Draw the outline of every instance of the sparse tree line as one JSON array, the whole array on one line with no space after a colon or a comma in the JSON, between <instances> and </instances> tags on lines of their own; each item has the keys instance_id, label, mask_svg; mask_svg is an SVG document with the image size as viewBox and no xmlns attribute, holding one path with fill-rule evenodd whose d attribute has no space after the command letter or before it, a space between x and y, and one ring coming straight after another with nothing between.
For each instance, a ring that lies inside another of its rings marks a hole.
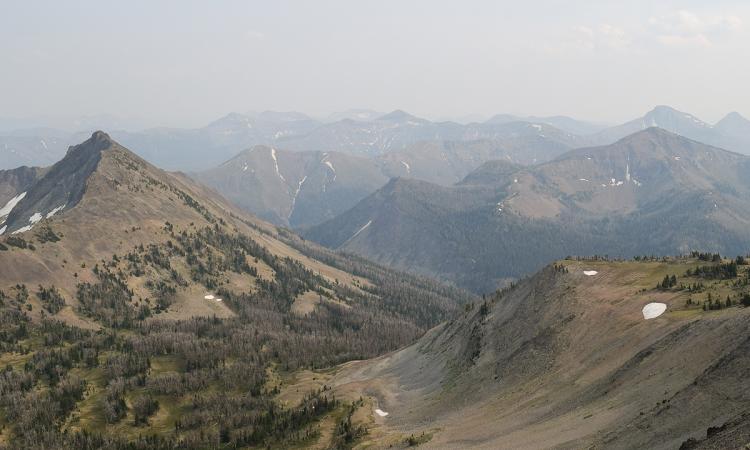
<instances>
[{"instance_id":1,"label":"sparse tree line","mask_svg":"<svg viewBox=\"0 0 750 450\"><path fill-rule=\"evenodd\" d=\"M92 266L93 280L77 283L78 312L106 326L97 333L68 326L47 317L37 324L28 319L29 291L22 284L0 295L0 339L3 351L28 355L24 364L8 368L0 380L0 410L13 411L7 424L10 448L203 448L257 446L286 447L318 437L317 420L337 408L345 408L326 390L310 393L301 404L285 409L275 403L276 390L267 387L267 369L272 365L285 372L305 368L323 368L349 360L369 358L409 344L430 327L445 319L457 307L451 296L459 291L419 277L398 278L395 272L357 260L310 250L305 254L328 258L344 271L353 268L374 285L355 288L322 277L291 258L278 257L245 235L229 233L216 222L213 226L183 230L167 223L163 229L168 238L164 243L133 248L130 252ZM221 296L238 317L228 319L200 318L166 321L158 317L188 278ZM91 398L104 424L136 428L142 437L106 436L82 422L83 432L63 432L63 426L83 400ZM289 313L295 298L310 290L332 301L322 301L312 313L302 318ZM55 286L39 286L35 294L47 314L54 315L66 304ZM366 430L353 424L347 409L336 427L336 441L348 445L360 438ZM149 436L150 425L165 407L178 416L173 428L158 436ZM227 271L257 278L252 292L237 292L222 282ZM128 283L133 278L142 278L153 298L139 300ZM259 278L255 265L261 262L273 269L274 279ZM180 259L191 272L184 278L175 268L175 259ZM165 358L175 361L175 367L164 372L157 363Z\"/></svg>"}]
</instances>

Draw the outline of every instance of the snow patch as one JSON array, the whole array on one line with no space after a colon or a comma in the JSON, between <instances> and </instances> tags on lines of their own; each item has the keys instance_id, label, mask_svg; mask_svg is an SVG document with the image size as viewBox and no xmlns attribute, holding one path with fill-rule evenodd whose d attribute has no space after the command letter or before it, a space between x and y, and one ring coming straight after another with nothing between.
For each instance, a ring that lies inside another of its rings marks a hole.
<instances>
[{"instance_id":1,"label":"snow patch","mask_svg":"<svg viewBox=\"0 0 750 450\"><path fill-rule=\"evenodd\" d=\"M213 300L215 298L214 295L210 294L204 296L204 299L209 300Z\"/></svg>"},{"instance_id":2,"label":"snow patch","mask_svg":"<svg viewBox=\"0 0 750 450\"><path fill-rule=\"evenodd\" d=\"M649 303L643 307L642 311L644 319L649 320L657 317L663 314L667 310L667 305L663 303Z\"/></svg>"},{"instance_id":3,"label":"snow patch","mask_svg":"<svg viewBox=\"0 0 750 450\"><path fill-rule=\"evenodd\" d=\"M350 239L352 239L354 238L371 225L372 221L373 220L370 220L355 233Z\"/></svg>"},{"instance_id":4,"label":"snow patch","mask_svg":"<svg viewBox=\"0 0 750 450\"><path fill-rule=\"evenodd\" d=\"M291 206L288 219L289 218L291 218L293 212L296 204L296 200L301 190L302 185L304 184L308 176L304 176L299 182L293 197L292 200Z\"/></svg>"},{"instance_id":5,"label":"snow patch","mask_svg":"<svg viewBox=\"0 0 750 450\"><path fill-rule=\"evenodd\" d=\"M598 271L592 270L585 270L583 271L584 275L589 276L593 276L598 274Z\"/></svg>"},{"instance_id":6,"label":"snow patch","mask_svg":"<svg viewBox=\"0 0 750 450\"><path fill-rule=\"evenodd\" d=\"M29 219L29 221L31 224L35 224L41 220L42 220L43 217L41 213L37 212L36 213L32 215Z\"/></svg>"},{"instance_id":7,"label":"snow patch","mask_svg":"<svg viewBox=\"0 0 750 450\"><path fill-rule=\"evenodd\" d=\"M7 226L3 226L1 227L0 228L0 235L4 234L5 230L6 232Z\"/></svg>"},{"instance_id":8,"label":"snow patch","mask_svg":"<svg viewBox=\"0 0 750 450\"><path fill-rule=\"evenodd\" d=\"M378 408L379 409L375 409L375 413L379 416L381 417L385 417L389 415L389 413L382 410Z\"/></svg>"},{"instance_id":9,"label":"snow patch","mask_svg":"<svg viewBox=\"0 0 750 450\"><path fill-rule=\"evenodd\" d=\"M410 165L404 161L401 161L401 164L406 168L407 172L407 174L410 174Z\"/></svg>"},{"instance_id":10,"label":"snow patch","mask_svg":"<svg viewBox=\"0 0 750 450\"><path fill-rule=\"evenodd\" d=\"M12 198L6 203L7 204L0 209L0 218L2 218L9 215L13 208L26 196L26 192L24 192Z\"/></svg>"},{"instance_id":11,"label":"snow patch","mask_svg":"<svg viewBox=\"0 0 750 450\"><path fill-rule=\"evenodd\" d=\"M583 178L579 178L579 181L586 182L591 182L587 179Z\"/></svg>"},{"instance_id":12,"label":"snow patch","mask_svg":"<svg viewBox=\"0 0 750 450\"><path fill-rule=\"evenodd\" d=\"M286 182L285 178L280 174L277 157L276 156L276 152L275 148L271 148L271 156L273 160L276 174L283 182Z\"/></svg>"},{"instance_id":13,"label":"snow patch","mask_svg":"<svg viewBox=\"0 0 750 450\"><path fill-rule=\"evenodd\" d=\"M11 233L13 235L28 231L30 231L33 227L33 225L27 225Z\"/></svg>"},{"instance_id":14,"label":"snow patch","mask_svg":"<svg viewBox=\"0 0 750 450\"><path fill-rule=\"evenodd\" d=\"M327 161L328 157L328 153L324 153L321 162L327 166L333 174L332 182L336 181L336 171L333 165L330 161ZM323 186L323 192L327 191L326 190L327 183L326 182ZM327 178L326 176L326 181L328 181Z\"/></svg>"},{"instance_id":15,"label":"snow patch","mask_svg":"<svg viewBox=\"0 0 750 450\"><path fill-rule=\"evenodd\" d=\"M358 230L348 239L341 245L341 247L345 246L347 244L358 236L359 234L370 226L373 220L369 220L367 223Z\"/></svg>"},{"instance_id":16,"label":"snow patch","mask_svg":"<svg viewBox=\"0 0 750 450\"><path fill-rule=\"evenodd\" d=\"M45 217L48 219L50 218L65 208L66 205L64 204L62 205L57 207L47 213Z\"/></svg>"}]
</instances>

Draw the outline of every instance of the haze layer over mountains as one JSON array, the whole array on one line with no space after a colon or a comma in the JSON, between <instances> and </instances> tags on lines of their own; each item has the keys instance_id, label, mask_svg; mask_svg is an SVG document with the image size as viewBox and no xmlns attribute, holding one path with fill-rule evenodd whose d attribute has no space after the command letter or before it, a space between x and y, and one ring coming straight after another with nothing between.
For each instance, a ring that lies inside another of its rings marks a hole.
<instances>
[{"instance_id":1,"label":"haze layer over mountains","mask_svg":"<svg viewBox=\"0 0 750 450\"><path fill-rule=\"evenodd\" d=\"M548 448L727 448L748 442L747 317L750 300L750 203L750 157L745 150L746 120L735 113L713 126L663 106L634 121L610 129L563 118L494 118L485 123L430 122L398 111L382 116L359 111L323 122L295 113L265 113L252 117L233 114L199 130L155 130L119 133L136 144L130 149L100 130L70 148L55 164L0 169L0 360L7 365L0 379L0 407L9 419L0 437L18 448L40 448L309 447ZM167 172L148 160L190 161L194 172ZM55 158L47 138L23 137L47 150L27 156Z\"/></svg>"}]
</instances>

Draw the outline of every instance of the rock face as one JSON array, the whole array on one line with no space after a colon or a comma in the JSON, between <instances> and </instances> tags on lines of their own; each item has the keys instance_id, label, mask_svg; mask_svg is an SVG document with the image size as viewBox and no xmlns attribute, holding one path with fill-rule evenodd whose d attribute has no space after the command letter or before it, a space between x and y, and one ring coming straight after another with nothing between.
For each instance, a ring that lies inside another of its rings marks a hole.
<instances>
[{"instance_id":1,"label":"rock face","mask_svg":"<svg viewBox=\"0 0 750 450\"><path fill-rule=\"evenodd\" d=\"M45 171L39 168L33 167L22 166L15 169L5 170L0 170L0 205L4 205L13 198L27 191Z\"/></svg>"},{"instance_id":2,"label":"rock face","mask_svg":"<svg viewBox=\"0 0 750 450\"><path fill-rule=\"evenodd\" d=\"M85 191L87 182L89 177L97 167L101 158L101 152L113 147L113 142L106 133L98 131L88 140L81 144L70 148L65 158L54 165L37 181L28 190L25 196L13 209L6 220L7 232L11 233L31 226L50 213L54 214L66 208L73 208L81 199Z\"/></svg>"}]
</instances>

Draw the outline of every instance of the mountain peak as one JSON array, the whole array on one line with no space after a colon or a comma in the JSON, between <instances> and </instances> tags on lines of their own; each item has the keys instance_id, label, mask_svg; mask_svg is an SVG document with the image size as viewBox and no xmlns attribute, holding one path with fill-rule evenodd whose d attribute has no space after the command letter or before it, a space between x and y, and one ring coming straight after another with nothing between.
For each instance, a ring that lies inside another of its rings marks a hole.
<instances>
[{"instance_id":1,"label":"mountain peak","mask_svg":"<svg viewBox=\"0 0 750 450\"><path fill-rule=\"evenodd\" d=\"M393 111L378 118L378 120L385 121L400 122L410 120L418 120L418 118L402 110L398 109Z\"/></svg>"},{"instance_id":2,"label":"mountain peak","mask_svg":"<svg viewBox=\"0 0 750 450\"><path fill-rule=\"evenodd\" d=\"M658 113L680 113L676 109L670 106L666 105L657 105L647 114Z\"/></svg>"},{"instance_id":3,"label":"mountain peak","mask_svg":"<svg viewBox=\"0 0 750 450\"><path fill-rule=\"evenodd\" d=\"M748 120L738 112L736 111L732 111L725 116L724 119L739 119Z\"/></svg>"},{"instance_id":4,"label":"mountain peak","mask_svg":"<svg viewBox=\"0 0 750 450\"><path fill-rule=\"evenodd\" d=\"M91 137L90 139L95 142L105 142L110 144L113 142L111 138L108 134L101 130L96 130L98 131L93 132Z\"/></svg>"},{"instance_id":5,"label":"mountain peak","mask_svg":"<svg viewBox=\"0 0 750 450\"><path fill-rule=\"evenodd\" d=\"M666 142L685 143L694 142L690 139L658 126L651 126L624 137L614 144L621 143L632 145L638 145L648 141L655 142Z\"/></svg>"},{"instance_id":6,"label":"mountain peak","mask_svg":"<svg viewBox=\"0 0 750 450\"><path fill-rule=\"evenodd\" d=\"M717 126L722 125L744 125L750 123L750 121L739 113L735 111L729 113L717 123Z\"/></svg>"},{"instance_id":7,"label":"mountain peak","mask_svg":"<svg viewBox=\"0 0 750 450\"><path fill-rule=\"evenodd\" d=\"M52 166L40 180L27 192L23 198L10 212L4 225L5 231L10 232L28 231L43 217L50 217L63 209L69 210L81 200L86 190L89 178L99 165L102 158L102 152L110 149L117 145L108 134L101 131L95 131L89 139L78 145L70 147L65 157Z\"/></svg>"},{"instance_id":8,"label":"mountain peak","mask_svg":"<svg viewBox=\"0 0 750 450\"><path fill-rule=\"evenodd\" d=\"M745 136L750 135L750 120L749 120L737 112L732 112L728 114L717 123L715 127L720 131L734 138L738 138L743 142Z\"/></svg>"}]
</instances>

